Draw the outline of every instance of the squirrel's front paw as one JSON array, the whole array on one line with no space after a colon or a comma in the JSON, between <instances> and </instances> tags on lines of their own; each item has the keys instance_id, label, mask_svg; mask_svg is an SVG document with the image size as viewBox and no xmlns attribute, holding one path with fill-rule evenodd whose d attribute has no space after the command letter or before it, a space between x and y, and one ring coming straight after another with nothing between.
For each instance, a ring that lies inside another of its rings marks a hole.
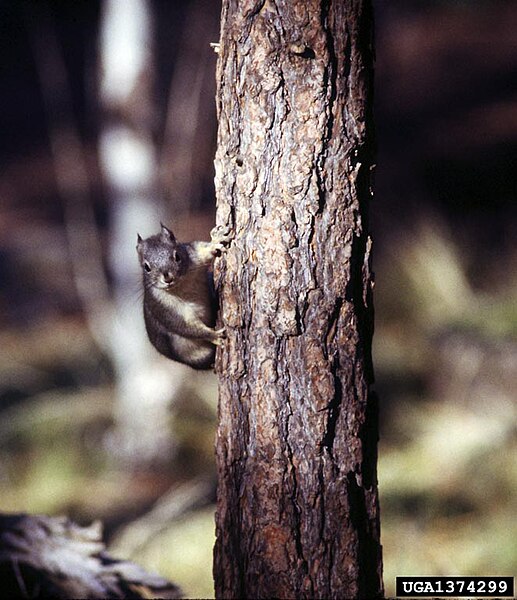
<instances>
[{"instance_id":1,"label":"squirrel's front paw","mask_svg":"<svg viewBox=\"0 0 517 600\"><path fill-rule=\"evenodd\" d=\"M216 337L215 337L211 340L213 344L217 346L221 346L223 342L226 337L226 329L227 328L223 327L215 331Z\"/></svg>"},{"instance_id":2,"label":"squirrel's front paw","mask_svg":"<svg viewBox=\"0 0 517 600\"><path fill-rule=\"evenodd\" d=\"M222 243L216 243L212 242L211 248L212 254L215 258L215 256L219 256L228 248Z\"/></svg>"},{"instance_id":3,"label":"squirrel's front paw","mask_svg":"<svg viewBox=\"0 0 517 600\"><path fill-rule=\"evenodd\" d=\"M211 240L215 247L216 245L219 250L223 250L231 241L233 237L232 233L232 229L229 225L223 226L219 225L214 227L211 231Z\"/></svg>"}]
</instances>

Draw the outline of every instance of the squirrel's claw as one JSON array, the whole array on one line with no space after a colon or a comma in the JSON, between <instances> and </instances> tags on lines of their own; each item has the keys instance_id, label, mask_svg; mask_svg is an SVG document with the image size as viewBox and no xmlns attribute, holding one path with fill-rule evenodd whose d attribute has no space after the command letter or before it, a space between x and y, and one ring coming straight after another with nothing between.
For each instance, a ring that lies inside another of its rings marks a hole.
<instances>
[{"instance_id":1,"label":"squirrel's claw","mask_svg":"<svg viewBox=\"0 0 517 600\"><path fill-rule=\"evenodd\" d=\"M215 338L211 340L213 344L217 346L221 346L223 342L226 337L226 327L222 327L222 328L215 330L216 337Z\"/></svg>"},{"instance_id":2,"label":"squirrel's claw","mask_svg":"<svg viewBox=\"0 0 517 600\"><path fill-rule=\"evenodd\" d=\"M210 233L211 241L222 249L230 243L233 237L232 233L232 229L229 225L224 226L218 225L213 228Z\"/></svg>"},{"instance_id":3,"label":"squirrel's claw","mask_svg":"<svg viewBox=\"0 0 517 600\"><path fill-rule=\"evenodd\" d=\"M225 245L222 243L214 243L213 241L212 246L212 252L214 256L218 256L219 255L227 249Z\"/></svg>"}]
</instances>

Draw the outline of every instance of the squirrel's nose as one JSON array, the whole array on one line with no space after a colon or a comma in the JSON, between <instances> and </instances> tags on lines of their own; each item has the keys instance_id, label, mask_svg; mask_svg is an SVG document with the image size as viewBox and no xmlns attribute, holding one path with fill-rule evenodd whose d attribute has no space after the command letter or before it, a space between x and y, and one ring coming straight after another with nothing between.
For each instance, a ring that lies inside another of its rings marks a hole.
<instances>
[{"instance_id":1,"label":"squirrel's nose","mask_svg":"<svg viewBox=\"0 0 517 600\"><path fill-rule=\"evenodd\" d=\"M166 283L171 283L173 280L173 274L169 271L167 271L163 273L163 278Z\"/></svg>"}]
</instances>

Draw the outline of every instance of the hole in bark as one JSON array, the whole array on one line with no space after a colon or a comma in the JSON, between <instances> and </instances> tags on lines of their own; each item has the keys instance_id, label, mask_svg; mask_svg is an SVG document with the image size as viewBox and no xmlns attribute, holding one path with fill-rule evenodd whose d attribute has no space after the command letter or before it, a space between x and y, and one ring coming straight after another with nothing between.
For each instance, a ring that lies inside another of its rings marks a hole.
<instances>
[{"instance_id":1,"label":"hole in bark","mask_svg":"<svg viewBox=\"0 0 517 600\"><path fill-rule=\"evenodd\" d=\"M315 53L313 49L308 47L305 47L303 51L298 55L301 56L303 58L310 59L314 59L315 57Z\"/></svg>"},{"instance_id":2,"label":"hole in bark","mask_svg":"<svg viewBox=\"0 0 517 600\"><path fill-rule=\"evenodd\" d=\"M315 53L313 49L307 46L301 42L296 42L290 45L290 50L294 55L299 56L303 58L310 59L315 59Z\"/></svg>"}]
</instances>

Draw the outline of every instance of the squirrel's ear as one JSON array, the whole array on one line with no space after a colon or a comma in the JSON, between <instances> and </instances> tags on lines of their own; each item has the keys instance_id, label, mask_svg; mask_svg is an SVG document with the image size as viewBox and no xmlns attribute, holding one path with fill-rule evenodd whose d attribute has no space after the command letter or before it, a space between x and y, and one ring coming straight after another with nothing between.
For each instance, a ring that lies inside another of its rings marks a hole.
<instances>
[{"instance_id":1,"label":"squirrel's ear","mask_svg":"<svg viewBox=\"0 0 517 600\"><path fill-rule=\"evenodd\" d=\"M137 233L137 243L140 244L143 240L141 236L139 236L141 235Z\"/></svg>"},{"instance_id":2,"label":"squirrel's ear","mask_svg":"<svg viewBox=\"0 0 517 600\"><path fill-rule=\"evenodd\" d=\"M169 230L166 226L161 223L161 235L163 239L168 240L172 242L176 242L175 236L174 235L171 230Z\"/></svg>"}]
</instances>

